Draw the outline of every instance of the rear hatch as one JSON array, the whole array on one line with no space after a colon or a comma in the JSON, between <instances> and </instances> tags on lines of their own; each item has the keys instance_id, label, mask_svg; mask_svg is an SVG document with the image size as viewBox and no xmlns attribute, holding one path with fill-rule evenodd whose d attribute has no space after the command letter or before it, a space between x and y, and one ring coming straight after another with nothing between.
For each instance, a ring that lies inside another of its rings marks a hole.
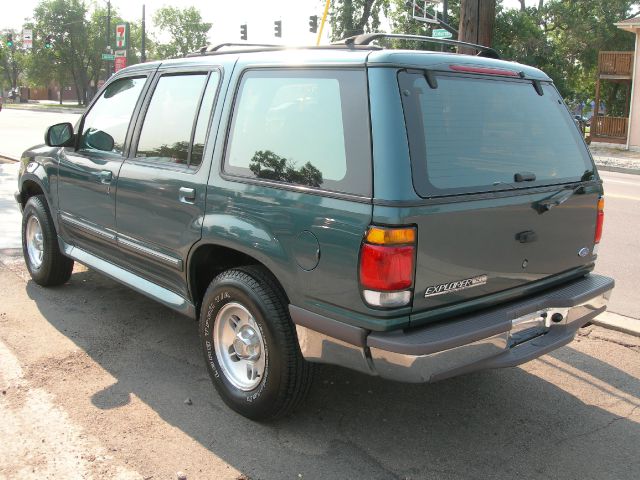
<instances>
[{"instance_id":1,"label":"rear hatch","mask_svg":"<svg viewBox=\"0 0 640 480\"><path fill-rule=\"evenodd\" d=\"M585 272L594 262L594 237L601 186L586 147L561 98L551 83L523 79L506 71L491 72L480 69L474 74L451 72L400 71L398 75L410 148L414 189L423 200L405 210L402 223L417 225L418 235L413 310L416 323L429 319L431 315L419 313L459 304L481 305L517 296L548 285L553 278L565 278Z\"/></svg>"}]
</instances>

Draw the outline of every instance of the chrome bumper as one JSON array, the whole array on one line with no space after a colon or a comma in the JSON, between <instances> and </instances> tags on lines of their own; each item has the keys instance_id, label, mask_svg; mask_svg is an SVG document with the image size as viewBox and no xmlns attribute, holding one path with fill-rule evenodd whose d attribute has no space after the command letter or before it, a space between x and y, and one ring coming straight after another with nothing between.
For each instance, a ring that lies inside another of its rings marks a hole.
<instances>
[{"instance_id":1,"label":"chrome bumper","mask_svg":"<svg viewBox=\"0 0 640 480\"><path fill-rule=\"evenodd\" d=\"M363 333L363 341L351 330L346 337L342 330L318 328L310 321L296 322L300 317L299 311L292 311L292 317L295 322L302 354L308 361L341 365L355 370L389 379L414 383L431 382L477 370L515 366L543 355L572 341L578 329L604 311L614 285L613 280L599 275L591 275L552 292L522 302L509 304L479 315L475 315L405 331ZM343 339L333 337L334 332Z\"/></svg>"}]
</instances>

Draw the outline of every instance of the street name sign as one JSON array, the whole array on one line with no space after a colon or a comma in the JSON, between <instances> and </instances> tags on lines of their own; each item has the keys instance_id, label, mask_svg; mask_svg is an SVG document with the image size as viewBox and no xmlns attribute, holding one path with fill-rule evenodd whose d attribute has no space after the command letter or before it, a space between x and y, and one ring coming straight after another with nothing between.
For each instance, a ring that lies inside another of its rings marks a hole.
<instances>
[{"instance_id":1,"label":"street name sign","mask_svg":"<svg viewBox=\"0 0 640 480\"><path fill-rule=\"evenodd\" d=\"M433 29L432 34L433 38L452 38L452 33L448 31L445 29Z\"/></svg>"}]
</instances>

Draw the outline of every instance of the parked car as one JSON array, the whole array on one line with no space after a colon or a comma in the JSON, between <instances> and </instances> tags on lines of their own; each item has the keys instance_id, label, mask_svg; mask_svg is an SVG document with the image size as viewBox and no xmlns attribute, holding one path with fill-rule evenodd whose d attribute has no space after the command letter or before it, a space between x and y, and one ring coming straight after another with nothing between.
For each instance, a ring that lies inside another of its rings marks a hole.
<instances>
[{"instance_id":1,"label":"parked car","mask_svg":"<svg viewBox=\"0 0 640 480\"><path fill-rule=\"evenodd\" d=\"M313 362L340 365L371 375L409 382L430 382L482 369L515 366L569 343L578 329L604 310L615 281L592 273L603 228L603 187L593 160L551 79L538 69L496 59L495 51L477 45L480 56L386 49L372 44L384 34L368 34L327 47L288 50L280 47L208 48L182 59L140 64L121 70L106 83L75 128L67 122L49 127L45 144L24 152L16 198L23 210L22 234L25 260L33 281L46 287L68 283L76 260L198 321L202 350L211 379L223 400L234 410L254 420L283 416L299 403L309 388ZM402 36L419 41L431 38Z\"/></svg>"}]
</instances>

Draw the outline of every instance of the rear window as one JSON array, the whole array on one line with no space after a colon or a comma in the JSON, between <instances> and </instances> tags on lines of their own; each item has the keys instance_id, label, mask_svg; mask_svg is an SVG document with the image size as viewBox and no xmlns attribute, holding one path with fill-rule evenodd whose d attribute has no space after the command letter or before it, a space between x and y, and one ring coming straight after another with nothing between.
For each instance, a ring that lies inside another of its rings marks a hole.
<instances>
[{"instance_id":1,"label":"rear window","mask_svg":"<svg viewBox=\"0 0 640 480\"><path fill-rule=\"evenodd\" d=\"M443 74L437 77L437 88L431 88L423 74L400 72L399 79L410 146L414 185L418 193L423 197L491 191L570 182L590 179L593 174L593 166L579 133L555 88L550 83L542 83L544 95L540 96L530 81L475 78ZM535 174L535 181L514 182L517 173Z\"/></svg>"},{"instance_id":2,"label":"rear window","mask_svg":"<svg viewBox=\"0 0 640 480\"><path fill-rule=\"evenodd\" d=\"M366 77L363 70L297 70L293 69L265 70L249 70L243 75L236 101L226 151L225 171L231 174L276 182L361 195L371 195L371 168Z\"/></svg>"}]
</instances>

